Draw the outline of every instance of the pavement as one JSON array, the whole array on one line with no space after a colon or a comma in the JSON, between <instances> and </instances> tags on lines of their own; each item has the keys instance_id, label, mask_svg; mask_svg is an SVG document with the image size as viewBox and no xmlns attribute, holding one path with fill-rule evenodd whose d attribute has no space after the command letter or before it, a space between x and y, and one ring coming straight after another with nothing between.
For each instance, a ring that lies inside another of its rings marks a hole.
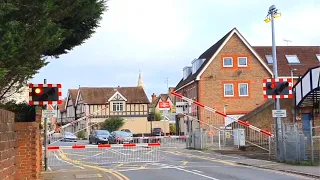
<instances>
[{"instance_id":1,"label":"pavement","mask_svg":"<svg viewBox=\"0 0 320 180\"><path fill-rule=\"evenodd\" d=\"M69 151L63 150L55 153L51 153L48 157L49 171L43 173L44 180L60 180L87 179L136 180L161 180L165 179L178 180L194 179L199 180L209 179L216 180L268 180L273 179L290 180L313 179L320 179L315 175L319 175L319 167L293 166L267 161L247 158L247 157L232 155L224 155L217 153L183 149L182 148L140 149L136 148L124 150L125 149L104 150L90 149ZM306 176L306 174L293 173L288 170L295 171L301 171L314 175L312 176ZM70 145L69 143L59 142L61 146ZM79 144L86 144L86 141L76 143Z\"/></svg>"}]
</instances>

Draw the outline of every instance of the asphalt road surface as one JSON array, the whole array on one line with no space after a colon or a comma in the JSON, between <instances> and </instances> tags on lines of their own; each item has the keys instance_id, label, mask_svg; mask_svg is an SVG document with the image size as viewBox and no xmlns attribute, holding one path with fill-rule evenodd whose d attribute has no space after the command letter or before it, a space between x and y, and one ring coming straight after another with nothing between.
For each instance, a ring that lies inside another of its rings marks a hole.
<instances>
[{"instance_id":1,"label":"asphalt road surface","mask_svg":"<svg viewBox=\"0 0 320 180\"><path fill-rule=\"evenodd\" d=\"M165 179L172 180L187 180L191 179L200 180L258 180L291 180L312 179L305 177L287 173L238 165L232 162L236 158L246 158L216 154L205 154L200 151L172 148L161 149L151 148L132 148L126 149L122 148L108 149L89 148L80 150L64 149L57 151L49 151L49 168L53 171L65 171L78 169L85 170L93 169L107 172L111 171L116 172L122 175L120 180L161 180ZM69 143L61 142L60 146L66 146L70 145ZM83 140L82 144L88 143Z\"/></svg>"}]
</instances>

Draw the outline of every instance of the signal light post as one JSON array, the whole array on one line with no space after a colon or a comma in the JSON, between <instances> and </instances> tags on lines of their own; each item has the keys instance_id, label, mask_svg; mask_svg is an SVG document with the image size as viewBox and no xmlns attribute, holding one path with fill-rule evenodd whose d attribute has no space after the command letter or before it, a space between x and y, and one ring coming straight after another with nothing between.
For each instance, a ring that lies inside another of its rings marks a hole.
<instances>
[{"instance_id":1,"label":"signal light post","mask_svg":"<svg viewBox=\"0 0 320 180\"><path fill-rule=\"evenodd\" d=\"M29 104L34 106L37 105L43 105L47 107L47 105L52 104L62 104L62 88L61 84L47 84L47 80L45 78L44 80L44 84L29 84ZM48 125L47 118L43 116L44 120L44 147L45 145L44 160L45 169L47 172L48 167L47 165L47 161L48 137Z\"/></svg>"}]
</instances>

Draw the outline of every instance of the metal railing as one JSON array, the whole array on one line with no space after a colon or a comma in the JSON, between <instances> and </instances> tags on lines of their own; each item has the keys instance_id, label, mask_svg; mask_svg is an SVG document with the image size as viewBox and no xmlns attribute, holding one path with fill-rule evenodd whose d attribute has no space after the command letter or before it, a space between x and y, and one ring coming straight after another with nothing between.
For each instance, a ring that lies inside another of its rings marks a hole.
<instances>
[{"instance_id":1,"label":"metal railing","mask_svg":"<svg viewBox=\"0 0 320 180\"><path fill-rule=\"evenodd\" d=\"M51 168L58 167L63 169L67 166L84 167L88 167L98 165L104 165L114 163L119 163L142 162L156 162L160 160L160 143L145 143L143 144L117 144L109 145L111 144L93 145L85 145L63 146L52 146L48 147L48 167Z\"/></svg>"}]
</instances>

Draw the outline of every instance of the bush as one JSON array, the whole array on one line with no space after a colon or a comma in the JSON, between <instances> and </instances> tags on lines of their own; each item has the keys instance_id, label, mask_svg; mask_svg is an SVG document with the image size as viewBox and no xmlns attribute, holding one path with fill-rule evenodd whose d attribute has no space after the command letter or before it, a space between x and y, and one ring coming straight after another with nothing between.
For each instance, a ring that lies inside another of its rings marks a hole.
<instances>
[{"instance_id":1,"label":"bush","mask_svg":"<svg viewBox=\"0 0 320 180\"><path fill-rule=\"evenodd\" d=\"M77 133L77 137L80 139L86 139L86 132L83 130Z\"/></svg>"},{"instance_id":2,"label":"bush","mask_svg":"<svg viewBox=\"0 0 320 180\"><path fill-rule=\"evenodd\" d=\"M124 119L119 117L114 117L112 118L106 119L103 124L101 129L106 130L108 130L110 132L119 130L119 128L121 128L124 124Z\"/></svg>"},{"instance_id":3,"label":"bush","mask_svg":"<svg viewBox=\"0 0 320 180\"><path fill-rule=\"evenodd\" d=\"M162 116L161 113L157 112L155 112L155 121L159 121L162 120Z\"/></svg>"},{"instance_id":4,"label":"bush","mask_svg":"<svg viewBox=\"0 0 320 180\"><path fill-rule=\"evenodd\" d=\"M17 102L13 100L5 103L1 103L0 106L1 109L4 109L12 112L15 113L15 122L34 122L36 118L36 110L36 106L29 105L30 104L24 103L15 103ZM43 106L37 106L37 107L41 107L39 108L44 109Z\"/></svg>"},{"instance_id":5,"label":"bush","mask_svg":"<svg viewBox=\"0 0 320 180\"><path fill-rule=\"evenodd\" d=\"M174 124L170 124L169 126L170 130L170 134L176 134L176 125Z\"/></svg>"}]
</instances>

